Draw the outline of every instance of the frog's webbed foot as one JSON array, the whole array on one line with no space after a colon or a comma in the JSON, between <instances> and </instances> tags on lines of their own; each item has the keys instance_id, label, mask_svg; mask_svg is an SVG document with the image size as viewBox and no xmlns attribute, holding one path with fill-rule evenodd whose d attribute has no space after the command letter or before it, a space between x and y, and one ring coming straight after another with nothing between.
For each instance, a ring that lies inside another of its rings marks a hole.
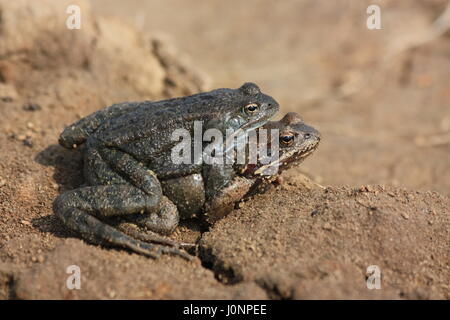
<instances>
[{"instance_id":1,"label":"frog's webbed foot","mask_svg":"<svg viewBox=\"0 0 450 320\"><path fill-rule=\"evenodd\" d=\"M163 254L172 254L181 256L187 259L192 258L189 254L178 248L168 244L156 244L134 238L108 224L103 221L116 216L128 217L135 216L144 216L151 217L157 223L161 223L160 228L168 232L174 229L178 223L178 212L172 210L170 214L166 212L166 216L160 216L156 213L147 213L150 201L150 208L154 209L153 202L148 195L133 186L127 185L108 185L106 186L95 186L79 188L65 193L58 196L54 203L54 211L67 227L81 234L83 238L90 241L107 243L129 249L138 253L155 258Z\"/></svg>"},{"instance_id":2,"label":"frog's webbed foot","mask_svg":"<svg viewBox=\"0 0 450 320\"><path fill-rule=\"evenodd\" d=\"M194 248L198 245L195 243L179 242L165 237L158 234L152 231L148 230L143 231L135 224L127 222L119 222L115 227L119 230L132 237L133 238L146 242L154 243L158 243L174 247L181 248L185 248L187 249Z\"/></svg>"},{"instance_id":3,"label":"frog's webbed foot","mask_svg":"<svg viewBox=\"0 0 450 320\"><path fill-rule=\"evenodd\" d=\"M176 247L180 245L175 241L162 236L155 232L148 230L143 231L135 224L128 222L119 222L115 227L119 230L132 237L139 240L146 242L154 243L158 243L174 247Z\"/></svg>"}]
</instances>

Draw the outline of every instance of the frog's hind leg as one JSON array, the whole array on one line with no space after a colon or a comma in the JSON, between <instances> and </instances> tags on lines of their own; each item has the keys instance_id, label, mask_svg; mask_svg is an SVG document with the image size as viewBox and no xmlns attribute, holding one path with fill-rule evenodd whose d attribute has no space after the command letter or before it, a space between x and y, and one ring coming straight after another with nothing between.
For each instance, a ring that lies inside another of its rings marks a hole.
<instances>
[{"instance_id":1,"label":"frog's hind leg","mask_svg":"<svg viewBox=\"0 0 450 320\"><path fill-rule=\"evenodd\" d=\"M124 178L128 182L151 197L159 202L162 197L162 187L156 175L153 171L148 169L131 155L118 149L103 147L105 148L99 148L98 151L103 161L109 166L110 170L115 172Z\"/></svg>"},{"instance_id":2,"label":"frog's hind leg","mask_svg":"<svg viewBox=\"0 0 450 320\"><path fill-rule=\"evenodd\" d=\"M58 196L54 203L54 210L56 214L69 229L79 232L83 238L89 241L107 243L130 249L138 253L153 257L157 257L163 253L179 255L187 259L192 259L189 254L175 247L165 244L166 245L146 242L132 237L102 221L102 219L107 219L116 216L125 216L140 215L139 212L145 212L148 208L149 196L132 186L126 185L110 185L106 186L95 186L79 188L65 193ZM167 227L175 228L178 222L178 212L174 212L175 217L170 217L166 223ZM149 216L158 215L155 213ZM168 218L163 216L161 219ZM153 218L157 220L158 216Z\"/></svg>"},{"instance_id":3,"label":"frog's hind leg","mask_svg":"<svg viewBox=\"0 0 450 320\"><path fill-rule=\"evenodd\" d=\"M128 222L119 222L113 226L117 228L117 229L132 237L132 238L147 242L158 243L167 245L172 246L176 246L179 244L172 240L160 235L155 232L148 230L143 231L135 224Z\"/></svg>"},{"instance_id":4,"label":"frog's hind leg","mask_svg":"<svg viewBox=\"0 0 450 320\"><path fill-rule=\"evenodd\" d=\"M87 184L91 186L98 185L105 185L116 184L120 185L124 184L128 184L128 182L108 165L102 158L97 149L93 148L87 148L84 154L84 164L83 168L84 172L84 177Z\"/></svg>"}]
</instances>

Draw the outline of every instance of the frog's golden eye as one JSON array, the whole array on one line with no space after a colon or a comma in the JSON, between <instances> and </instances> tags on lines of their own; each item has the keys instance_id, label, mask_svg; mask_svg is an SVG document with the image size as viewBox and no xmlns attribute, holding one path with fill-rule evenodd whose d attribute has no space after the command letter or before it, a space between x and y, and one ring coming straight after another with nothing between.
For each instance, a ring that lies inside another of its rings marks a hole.
<instances>
[{"instance_id":1,"label":"frog's golden eye","mask_svg":"<svg viewBox=\"0 0 450 320\"><path fill-rule=\"evenodd\" d=\"M254 103L249 103L251 104L246 105L243 109L245 113L249 115L253 115L259 112L260 106L258 104Z\"/></svg>"},{"instance_id":2,"label":"frog's golden eye","mask_svg":"<svg viewBox=\"0 0 450 320\"><path fill-rule=\"evenodd\" d=\"M286 134L284 135L280 135L280 143L284 146L289 146L293 144L294 142L294 135L290 134Z\"/></svg>"}]
</instances>

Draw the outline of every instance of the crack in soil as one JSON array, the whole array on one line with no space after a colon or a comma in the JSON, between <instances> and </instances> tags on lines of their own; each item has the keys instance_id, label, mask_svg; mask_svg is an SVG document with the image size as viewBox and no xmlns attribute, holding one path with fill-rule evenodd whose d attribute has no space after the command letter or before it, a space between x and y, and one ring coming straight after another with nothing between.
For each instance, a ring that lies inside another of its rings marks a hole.
<instances>
[{"instance_id":1,"label":"crack in soil","mask_svg":"<svg viewBox=\"0 0 450 320\"><path fill-rule=\"evenodd\" d=\"M222 260L213 252L213 248L200 245L199 244L196 256L200 259L202 267L213 272L215 279L220 283L227 286L233 286L244 282L244 278L242 274L233 267ZM269 299L276 300L287 300L292 299L292 295L285 296L281 293L276 284L271 285L264 279L256 279L249 281L254 283L264 291ZM202 239L205 232L202 232L199 241Z\"/></svg>"},{"instance_id":2,"label":"crack in soil","mask_svg":"<svg viewBox=\"0 0 450 320\"><path fill-rule=\"evenodd\" d=\"M7 272L2 275L0 273L0 276L4 277L3 281L0 282L0 301L1 299L10 300L16 300L17 298L16 290L15 285L16 282L15 275L12 273ZM5 296L2 295L5 294Z\"/></svg>"},{"instance_id":3,"label":"crack in soil","mask_svg":"<svg viewBox=\"0 0 450 320\"><path fill-rule=\"evenodd\" d=\"M200 246L197 256L201 261L201 264L204 268L212 271L217 281L225 285L235 285L239 283L243 282L243 277L232 267L227 265L224 261L220 259L213 253L213 249L209 247Z\"/></svg>"}]
</instances>

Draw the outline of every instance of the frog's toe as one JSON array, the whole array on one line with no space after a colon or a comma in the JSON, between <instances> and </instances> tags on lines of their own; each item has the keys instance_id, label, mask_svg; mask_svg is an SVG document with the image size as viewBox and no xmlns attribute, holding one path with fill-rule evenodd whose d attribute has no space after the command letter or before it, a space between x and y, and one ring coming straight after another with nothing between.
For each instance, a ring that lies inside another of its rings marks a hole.
<instances>
[{"instance_id":1,"label":"frog's toe","mask_svg":"<svg viewBox=\"0 0 450 320\"><path fill-rule=\"evenodd\" d=\"M180 242L179 244L178 242L178 246L182 248L193 248L197 247L197 244L195 243Z\"/></svg>"},{"instance_id":2,"label":"frog's toe","mask_svg":"<svg viewBox=\"0 0 450 320\"><path fill-rule=\"evenodd\" d=\"M136 243L131 243L126 247L137 253L145 255L151 258L157 259L163 254L168 254L172 255L179 256L189 261L193 260L193 256L183 250L173 247L165 245L147 243L142 241L137 240Z\"/></svg>"},{"instance_id":3,"label":"frog's toe","mask_svg":"<svg viewBox=\"0 0 450 320\"><path fill-rule=\"evenodd\" d=\"M163 254L168 254L172 255L179 256L189 261L190 261L194 258L189 253L176 247L168 246L169 245L154 244L136 240L136 243L127 245L128 248L136 252L147 256L153 258L159 258Z\"/></svg>"},{"instance_id":4,"label":"frog's toe","mask_svg":"<svg viewBox=\"0 0 450 320\"><path fill-rule=\"evenodd\" d=\"M161 253L159 250L156 250L155 246L136 240L134 243L128 243L125 247L137 253L151 258L156 259L160 257Z\"/></svg>"},{"instance_id":5,"label":"frog's toe","mask_svg":"<svg viewBox=\"0 0 450 320\"><path fill-rule=\"evenodd\" d=\"M185 251L183 250L181 250L175 247L163 246L159 246L160 253L174 255L179 256L189 261L192 261L194 257Z\"/></svg>"},{"instance_id":6,"label":"frog's toe","mask_svg":"<svg viewBox=\"0 0 450 320\"><path fill-rule=\"evenodd\" d=\"M167 238L149 230L141 231L139 227L132 223L125 222L121 222L115 227L119 230L134 238L144 242L155 243L166 245L174 247L180 245L175 241Z\"/></svg>"},{"instance_id":7,"label":"frog's toe","mask_svg":"<svg viewBox=\"0 0 450 320\"><path fill-rule=\"evenodd\" d=\"M184 251L179 249L189 249L195 247L196 245L195 243L191 243L179 242L164 237L158 234L148 230L144 232L139 230L139 229L136 225L128 223L122 223L117 226L117 229L125 233L131 237L149 245L142 245L145 247L153 246L157 245L160 249L156 255L158 256L162 253L166 253L178 255L189 260L191 259L191 256Z\"/></svg>"}]
</instances>

